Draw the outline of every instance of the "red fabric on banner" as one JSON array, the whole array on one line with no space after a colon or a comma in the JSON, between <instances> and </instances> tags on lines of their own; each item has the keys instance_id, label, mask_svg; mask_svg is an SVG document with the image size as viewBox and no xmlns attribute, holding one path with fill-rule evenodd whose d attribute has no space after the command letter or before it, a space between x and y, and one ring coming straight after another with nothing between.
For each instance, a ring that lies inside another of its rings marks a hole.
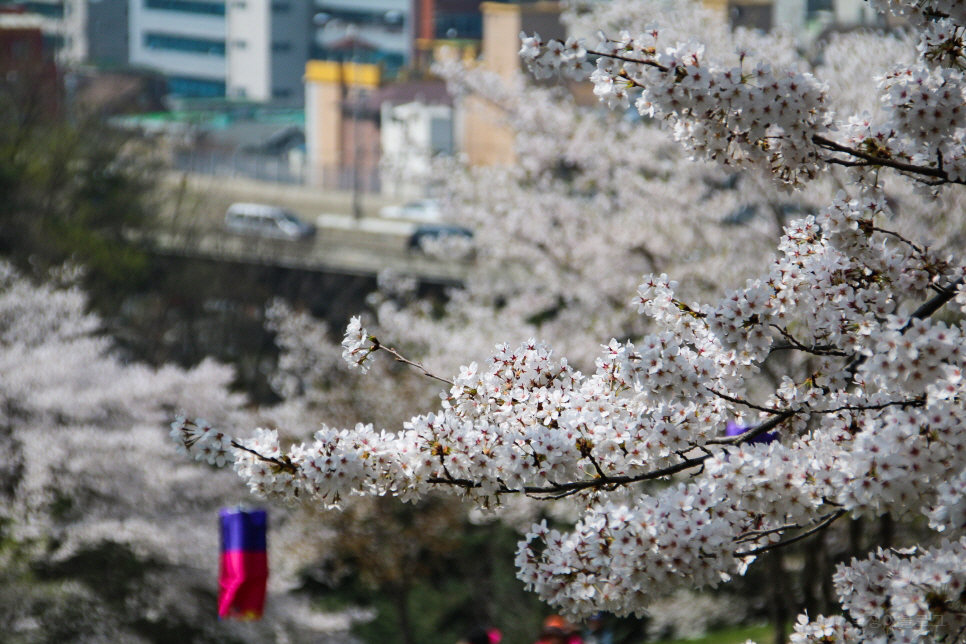
<instances>
[{"instance_id":1,"label":"red fabric on banner","mask_svg":"<svg viewBox=\"0 0 966 644\"><path fill-rule=\"evenodd\" d=\"M268 573L267 552L228 551L221 554L219 581L219 617L246 620L259 619L263 614L265 599L265 590Z\"/></svg>"}]
</instances>

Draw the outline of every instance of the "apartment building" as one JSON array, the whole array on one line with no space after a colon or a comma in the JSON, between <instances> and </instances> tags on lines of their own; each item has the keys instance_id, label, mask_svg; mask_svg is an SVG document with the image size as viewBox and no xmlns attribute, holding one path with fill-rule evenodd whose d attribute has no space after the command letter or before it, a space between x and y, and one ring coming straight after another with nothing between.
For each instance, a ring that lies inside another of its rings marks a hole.
<instances>
[{"instance_id":1,"label":"apartment building","mask_svg":"<svg viewBox=\"0 0 966 644\"><path fill-rule=\"evenodd\" d=\"M310 3L306 0L229 0L227 14L226 84L228 97L301 106L304 98L303 74L306 62L310 57L311 35Z\"/></svg>"},{"instance_id":2,"label":"apartment building","mask_svg":"<svg viewBox=\"0 0 966 644\"><path fill-rule=\"evenodd\" d=\"M310 4L307 0L129 0L130 63L162 71L168 77L170 93L180 96L198 98L232 98L300 106L304 95L301 76L308 57L311 33Z\"/></svg>"}]
</instances>

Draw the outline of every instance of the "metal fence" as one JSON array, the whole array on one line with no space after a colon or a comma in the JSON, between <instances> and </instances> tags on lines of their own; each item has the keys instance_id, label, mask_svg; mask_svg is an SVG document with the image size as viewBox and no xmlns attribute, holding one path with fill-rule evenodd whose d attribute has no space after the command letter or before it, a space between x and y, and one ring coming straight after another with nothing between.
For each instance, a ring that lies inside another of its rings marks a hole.
<instances>
[{"instance_id":1,"label":"metal fence","mask_svg":"<svg viewBox=\"0 0 966 644\"><path fill-rule=\"evenodd\" d=\"M307 179L304 164L292 164L288 157L242 153L233 153L218 151L204 151L191 150L175 152L173 162L176 169L183 171L201 174L229 177L244 177L268 182L292 184L305 184Z\"/></svg>"},{"instance_id":2,"label":"metal fence","mask_svg":"<svg viewBox=\"0 0 966 644\"><path fill-rule=\"evenodd\" d=\"M328 190L353 191L357 189L362 193L375 194L381 193L381 181L378 169L362 168L357 168L347 165L332 165L322 167L317 183L320 187Z\"/></svg>"}]
</instances>

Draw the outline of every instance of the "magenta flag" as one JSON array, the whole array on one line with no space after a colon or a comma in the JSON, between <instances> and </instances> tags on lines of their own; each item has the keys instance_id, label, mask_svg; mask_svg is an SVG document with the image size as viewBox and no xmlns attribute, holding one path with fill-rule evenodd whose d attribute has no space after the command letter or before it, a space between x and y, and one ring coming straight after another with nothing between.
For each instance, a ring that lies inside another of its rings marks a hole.
<instances>
[{"instance_id":1,"label":"magenta flag","mask_svg":"<svg viewBox=\"0 0 966 644\"><path fill-rule=\"evenodd\" d=\"M267 549L267 514L265 510L244 510L233 508L224 508L219 511L221 538L218 611L220 619L257 620L263 615L268 574Z\"/></svg>"}]
</instances>

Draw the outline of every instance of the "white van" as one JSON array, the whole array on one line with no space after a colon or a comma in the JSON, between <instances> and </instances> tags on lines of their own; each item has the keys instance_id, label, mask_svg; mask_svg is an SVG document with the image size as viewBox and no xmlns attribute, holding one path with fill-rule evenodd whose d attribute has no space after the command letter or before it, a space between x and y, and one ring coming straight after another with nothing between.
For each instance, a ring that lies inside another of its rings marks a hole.
<instances>
[{"instance_id":1,"label":"white van","mask_svg":"<svg viewBox=\"0 0 966 644\"><path fill-rule=\"evenodd\" d=\"M379 213L381 218L399 218L418 221L437 222L441 220L442 216L438 200L433 199L422 199L401 205L387 206L380 209Z\"/></svg>"},{"instance_id":2,"label":"white van","mask_svg":"<svg viewBox=\"0 0 966 644\"><path fill-rule=\"evenodd\" d=\"M233 232L264 237L298 240L312 237L315 233L315 227L302 221L293 212L277 207L263 204L245 203L231 204L226 213L224 223L225 229Z\"/></svg>"}]
</instances>

